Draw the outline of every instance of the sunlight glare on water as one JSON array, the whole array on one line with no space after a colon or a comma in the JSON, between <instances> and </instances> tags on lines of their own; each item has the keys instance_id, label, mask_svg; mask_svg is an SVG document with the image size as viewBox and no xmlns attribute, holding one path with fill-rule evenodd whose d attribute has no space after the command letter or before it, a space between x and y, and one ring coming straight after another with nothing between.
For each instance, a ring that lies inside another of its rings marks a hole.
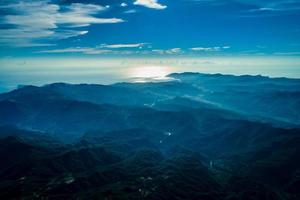
<instances>
[{"instance_id":1,"label":"sunlight glare on water","mask_svg":"<svg viewBox=\"0 0 300 200\"><path fill-rule=\"evenodd\" d=\"M133 78L134 82L138 82L157 81L162 81L170 79L167 77L166 76L172 72L167 66L141 66L139 67L135 67L131 69L130 68L129 76Z\"/></svg>"},{"instance_id":2,"label":"sunlight glare on water","mask_svg":"<svg viewBox=\"0 0 300 200\"><path fill-rule=\"evenodd\" d=\"M130 82L158 82L171 80L166 75L176 72L188 72L217 73L239 75L247 74L250 75L261 75L275 77L279 77L300 78L300 57L284 57L272 56L270 57L213 57L191 58L178 58L158 59L154 58L132 59L110 59L88 58L79 58L75 57L69 58L20 58L16 59L12 58L6 58L0 59L0 93L14 89L19 85L35 85L39 86L56 82L75 83L112 84L112 83L125 81Z\"/></svg>"}]
</instances>

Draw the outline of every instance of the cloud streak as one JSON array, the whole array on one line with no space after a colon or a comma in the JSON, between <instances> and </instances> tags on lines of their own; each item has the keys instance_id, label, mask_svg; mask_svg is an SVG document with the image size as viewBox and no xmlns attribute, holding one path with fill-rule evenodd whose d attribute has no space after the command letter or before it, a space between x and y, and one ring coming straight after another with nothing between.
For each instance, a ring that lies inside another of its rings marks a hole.
<instances>
[{"instance_id":1,"label":"cloud streak","mask_svg":"<svg viewBox=\"0 0 300 200\"><path fill-rule=\"evenodd\" d=\"M110 50L100 49L96 48L80 47L74 47L70 48L58 49L51 50L47 50L36 52L39 53L49 53L53 54L68 53L81 53L90 55L103 54L112 53L112 51Z\"/></svg>"},{"instance_id":2,"label":"cloud streak","mask_svg":"<svg viewBox=\"0 0 300 200\"><path fill-rule=\"evenodd\" d=\"M69 5L60 5L51 3L45 0L44 1L20 2L0 6L0 11L3 10L8 11L11 13L1 17L1 25L11 27L9 28L0 30L0 45L15 46L27 47L28 46L34 46L53 45L53 41L87 34L88 30L78 30L78 27L87 27L93 24L108 24L125 22L124 20L117 18L101 18L94 16L97 14L107 9L107 8L99 5L89 4L73 3Z\"/></svg>"},{"instance_id":3,"label":"cloud streak","mask_svg":"<svg viewBox=\"0 0 300 200\"><path fill-rule=\"evenodd\" d=\"M122 48L141 48L147 44L148 43L138 43L134 44L109 44L111 45L107 44L103 44L99 46L102 48L117 49Z\"/></svg>"},{"instance_id":4,"label":"cloud streak","mask_svg":"<svg viewBox=\"0 0 300 200\"><path fill-rule=\"evenodd\" d=\"M153 49L152 52L155 53L162 55L166 55L179 54L183 53L183 50L180 48L172 48L170 49L165 49L167 50L159 49Z\"/></svg>"},{"instance_id":5,"label":"cloud streak","mask_svg":"<svg viewBox=\"0 0 300 200\"><path fill-rule=\"evenodd\" d=\"M38 53L48 53L52 54L69 53L79 53L92 55L103 54L131 54L138 53L140 52L136 50L142 49L147 43L137 43L133 44L102 44L98 46L94 47L74 47L59 49L46 50L35 52ZM127 49L132 49L130 50L125 50Z\"/></svg>"},{"instance_id":6,"label":"cloud streak","mask_svg":"<svg viewBox=\"0 0 300 200\"><path fill-rule=\"evenodd\" d=\"M222 5L230 4L234 3L250 7L249 11L248 9L247 11L253 15L261 13L267 13L265 12L274 13L279 13L284 12L295 11L300 10L300 1L298 0L270 0L266 1L258 0L234 0L230 1L218 0L189 0L200 5L223 6Z\"/></svg>"},{"instance_id":7,"label":"cloud streak","mask_svg":"<svg viewBox=\"0 0 300 200\"><path fill-rule=\"evenodd\" d=\"M221 47L198 47L190 48L190 50L195 51L210 52L216 52L224 50L231 48L230 46L225 46Z\"/></svg>"}]
</instances>

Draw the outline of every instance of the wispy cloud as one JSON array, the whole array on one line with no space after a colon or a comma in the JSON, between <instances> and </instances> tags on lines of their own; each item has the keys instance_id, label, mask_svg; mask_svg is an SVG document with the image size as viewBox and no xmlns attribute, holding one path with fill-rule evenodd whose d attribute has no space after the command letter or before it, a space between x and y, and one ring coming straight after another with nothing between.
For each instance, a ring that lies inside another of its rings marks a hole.
<instances>
[{"instance_id":1,"label":"wispy cloud","mask_svg":"<svg viewBox=\"0 0 300 200\"><path fill-rule=\"evenodd\" d=\"M265 1L261 0L234 0L230 1L218 0L190 0L190 1L198 4L216 6L220 6L234 3L247 6L243 8L250 8L246 11L252 14L252 16L258 14L262 13L266 13L279 14L283 12L295 11L300 10L300 1L298 0L269 0Z\"/></svg>"},{"instance_id":2,"label":"wispy cloud","mask_svg":"<svg viewBox=\"0 0 300 200\"><path fill-rule=\"evenodd\" d=\"M178 54L183 53L183 50L180 48L172 48L170 49L165 49L167 50L161 49L153 49L152 52L157 53L162 55L169 54Z\"/></svg>"},{"instance_id":3,"label":"wispy cloud","mask_svg":"<svg viewBox=\"0 0 300 200\"><path fill-rule=\"evenodd\" d=\"M182 53L182 49L180 48L173 48L165 51L167 52L165 53L170 54L175 54Z\"/></svg>"},{"instance_id":4,"label":"wispy cloud","mask_svg":"<svg viewBox=\"0 0 300 200\"><path fill-rule=\"evenodd\" d=\"M296 55L300 55L300 52L276 52L272 54L277 55L284 55L289 56L290 55L291 56Z\"/></svg>"},{"instance_id":5,"label":"wispy cloud","mask_svg":"<svg viewBox=\"0 0 300 200\"><path fill-rule=\"evenodd\" d=\"M112 51L110 50L100 49L96 48L80 47L74 47L70 48L58 49L49 50L39 51L36 53L52 53L56 54L63 53L80 53L94 55L99 54L103 54L112 53Z\"/></svg>"},{"instance_id":6,"label":"wispy cloud","mask_svg":"<svg viewBox=\"0 0 300 200\"><path fill-rule=\"evenodd\" d=\"M137 13L137 10L133 9L129 9L131 10L124 11L124 14L130 14Z\"/></svg>"},{"instance_id":7,"label":"wispy cloud","mask_svg":"<svg viewBox=\"0 0 300 200\"><path fill-rule=\"evenodd\" d=\"M277 11L281 11L278 9L265 7L262 7L258 8L249 10L249 12L268 12Z\"/></svg>"},{"instance_id":8,"label":"wispy cloud","mask_svg":"<svg viewBox=\"0 0 300 200\"><path fill-rule=\"evenodd\" d=\"M297 0L279 0L261 1L256 1L244 0L240 0L238 1L243 2L251 4L258 6L257 12L258 11L282 11L299 10L300 8L300 2Z\"/></svg>"},{"instance_id":9,"label":"wispy cloud","mask_svg":"<svg viewBox=\"0 0 300 200\"><path fill-rule=\"evenodd\" d=\"M137 43L133 44L102 44L95 47L74 47L58 49L54 49L48 50L39 51L36 53L49 53L53 54L68 53L79 53L92 55L101 54L123 54L121 55L127 54L140 53L138 50L142 49L147 43ZM126 49L131 49L129 50Z\"/></svg>"},{"instance_id":10,"label":"wispy cloud","mask_svg":"<svg viewBox=\"0 0 300 200\"><path fill-rule=\"evenodd\" d=\"M109 44L111 45L104 44L93 47L74 47L58 49L54 49L38 51L36 53L58 54L73 53L77 53L91 55L145 55L154 55L158 54L163 55L174 55L183 54L184 52L181 48L161 49L151 49L148 45L146 49L140 48L145 46L150 44L146 43L137 43L135 44Z\"/></svg>"},{"instance_id":11,"label":"wispy cloud","mask_svg":"<svg viewBox=\"0 0 300 200\"><path fill-rule=\"evenodd\" d=\"M54 4L49 1L44 0L42 1L24 1L0 6L0 11L2 10L9 11L7 15L2 16L0 24L3 26L13 27L0 30L0 45L17 46L34 46L53 45L53 41L83 35L89 32L86 30L78 30L77 27L86 27L92 24L96 24L119 23L124 21L118 18L103 18L95 17L96 14L107 9L108 8L98 5L90 4L74 3L67 5L62 5Z\"/></svg>"},{"instance_id":12,"label":"wispy cloud","mask_svg":"<svg viewBox=\"0 0 300 200\"><path fill-rule=\"evenodd\" d=\"M195 51L210 52L216 52L224 50L231 48L230 46L225 46L221 47L198 47L190 48L190 50Z\"/></svg>"},{"instance_id":13,"label":"wispy cloud","mask_svg":"<svg viewBox=\"0 0 300 200\"><path fill-rule=\"evenodd\" d=\"M166 9L168 7L165 5L163 5L157 2L159 1L156 0L135 0L134 5L138 5L153 9L162 10L162 9Z\"/></svg>"},{"instance_id":14,"label":"wispy cloud","mask_svg":"<svg viewBox=\"0 0 300 200\"><path fill-rule=\"evenodd\" d=\"M134 44L103 44L98 47L103 48L116 49L123 48L140 48L144 47L147 43L136 43Z\"/></svg>"}]
</instances>

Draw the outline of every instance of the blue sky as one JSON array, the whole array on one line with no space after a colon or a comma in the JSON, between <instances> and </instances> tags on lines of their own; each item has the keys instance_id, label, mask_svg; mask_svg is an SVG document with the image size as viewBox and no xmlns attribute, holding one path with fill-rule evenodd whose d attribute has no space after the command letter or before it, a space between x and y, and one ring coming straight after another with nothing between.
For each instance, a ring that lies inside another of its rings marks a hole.
<instances>
[{"instance_id":1,"label":"blue sky","mask_svg":"<svg viewBox=\"0 0 300 200\"><path fill-rule=\"evenodd\" d=\"M211 55L215 56L254 55L300 56L300 0L227 0L117 0L4 0L0 0L0 57L66 57L70 56L89 57L103 56L108 57L128 57L185 56L190 56L194 57Z\"/></svg>"},{"instance_id":2,"label":"blue sky","mask_svg":"<svg viewBox=\"0 0 300 200\"><path fill-rule=\"evenodd\" d=\"M130 81L134 77L160 77L169 73L189 71L209 73L264 75L275 77L283 77L300 78L300 0L165 0L0 0L0 92L9 91L20 85L41 85L56 82L83 83L96 83L105 84L121 81Z\"/></svg>"}]
</instances>

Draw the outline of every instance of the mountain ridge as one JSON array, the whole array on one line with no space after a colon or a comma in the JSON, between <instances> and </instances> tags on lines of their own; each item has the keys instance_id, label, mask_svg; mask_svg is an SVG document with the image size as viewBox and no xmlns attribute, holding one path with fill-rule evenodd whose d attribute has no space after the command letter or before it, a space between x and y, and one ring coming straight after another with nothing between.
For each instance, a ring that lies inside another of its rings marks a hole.
<instances>
[{"instance_id":1,"label":"mountain ridge","mask_svg":"<svg viewBox=\"0 0 300 200\"><path fill-rule=\"evenodd\" d=\"M40 87L28 86L0 95L0 157L1 162L0 175L0 199L147 199L151 200L172 199L182 200L187 199L220 199L296 200L300 195L298 191L300 166L300 127L298 122L300 101L300 80L276 79L259 76L225 76L220 74L212 75L188 73L184 74L172 74L181 81L146 83L119 83L111 85L54 83Z\"/></svg>"}]
</instances>

